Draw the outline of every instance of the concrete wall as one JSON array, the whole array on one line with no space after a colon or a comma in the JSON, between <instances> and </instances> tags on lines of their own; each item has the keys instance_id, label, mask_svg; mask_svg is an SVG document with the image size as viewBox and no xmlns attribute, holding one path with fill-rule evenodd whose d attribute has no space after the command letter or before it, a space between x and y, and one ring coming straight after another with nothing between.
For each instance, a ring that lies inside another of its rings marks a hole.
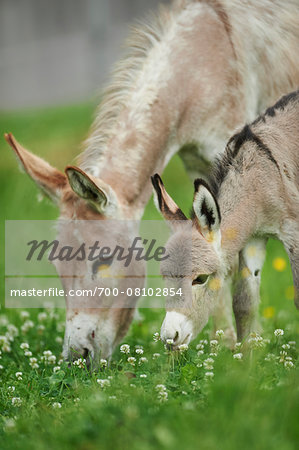
<instances>
[{"instance_id":1,"label":"concrete wall","mask_svg":"<svg viewBox=\"0 0 299 450\"><path fill-rule=\"evenodd\" d=\"M127 33L129 23L136 18L144 16L149 9L155 9L160 0L0 0L0 109L4 110L36 106L42 106L79 101L91 97L107 78L111 66L121 54L121 45Z\"/></svg>"}]
</instances>

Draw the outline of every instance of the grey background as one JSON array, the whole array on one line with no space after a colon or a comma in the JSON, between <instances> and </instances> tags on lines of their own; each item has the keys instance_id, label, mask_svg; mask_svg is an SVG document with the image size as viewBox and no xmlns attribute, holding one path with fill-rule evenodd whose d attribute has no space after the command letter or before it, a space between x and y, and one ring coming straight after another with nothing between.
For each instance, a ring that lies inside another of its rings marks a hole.
<instances>
[{"instance_id":1,"label":"grey background","mask_svg":"<svg viewBox=\"0 0 299 450\"><path fill-rule=\"evenodd\" d=\"M75 102L92 97L107 78L112 65L121 54L121 46L128 32L128 24L135 19L144 17L148 10L154 10L159 3L169 3L165 0L0 0L0 109L4 110Z\"/></svg>"}]
</instances>

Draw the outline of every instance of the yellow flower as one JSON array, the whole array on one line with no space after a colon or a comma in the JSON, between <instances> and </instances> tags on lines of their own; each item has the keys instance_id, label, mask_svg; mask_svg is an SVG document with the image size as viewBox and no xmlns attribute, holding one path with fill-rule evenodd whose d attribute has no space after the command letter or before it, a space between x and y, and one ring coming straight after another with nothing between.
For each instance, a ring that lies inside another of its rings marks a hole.
<instances>
[{"instance_id":1,"label":"yellow flower","mask_svg":"<svg viewBox=\"0 0 299 450\"><path fill-rule=\"evenodd\" d=\"M275 270L279 272L281 272L285 270L286 268L286 260L284 258L278 257L274 259L272 264Z\"/></svg>"},{"instance_id":2,"label":"yellow flower","mask_svg":"<svg viewBox=\"0 0 299 450\"><path fill-rule=\"evenodd\" d=\"M288 286L285 291L285 297L289 300L293 300L295 295L295 291L294 286Z\"/></svg>"},{"instance_id":3,"label":"yellow flower","mask_svg":"<svg viewBox=\"0 0 299 450\"><path fill-rule=\"evenodd\" d=\"M268 318L272 318L274 316L275 312L275 308L271 306L264 308L263 313L263 317Z\"/></svg>"}]
</instances>

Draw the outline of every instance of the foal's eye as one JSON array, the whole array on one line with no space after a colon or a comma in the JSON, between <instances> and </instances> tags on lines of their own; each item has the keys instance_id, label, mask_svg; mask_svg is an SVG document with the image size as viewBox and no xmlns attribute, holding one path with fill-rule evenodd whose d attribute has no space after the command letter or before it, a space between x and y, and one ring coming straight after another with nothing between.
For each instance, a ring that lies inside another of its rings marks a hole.
<instances>
[{"instance_id":1,"label":"foal's eye","mask_svg":"<svg viewBox=\"0 0 299 450\"><path fill-rule=\"evenodd\" d=\"M201 285L205 284L206 280L207 281L209 277L210 276L206 274L202 274L197 277L197 278L192 281L192 285Z\"/></svg>"},{"instance_id":2,"label":"foal's eye","mask_svg":"<svg viewBox=\"0 0 299 450\"><path fill-rule=\"evenodd\" d=\"M112 262L112 258L106 258L104 259L98 259L93 262L92 267L92 271L93 275L94 275L98 274L96 273L102 270L108 269Z\"/></svg>"}]
</instances>

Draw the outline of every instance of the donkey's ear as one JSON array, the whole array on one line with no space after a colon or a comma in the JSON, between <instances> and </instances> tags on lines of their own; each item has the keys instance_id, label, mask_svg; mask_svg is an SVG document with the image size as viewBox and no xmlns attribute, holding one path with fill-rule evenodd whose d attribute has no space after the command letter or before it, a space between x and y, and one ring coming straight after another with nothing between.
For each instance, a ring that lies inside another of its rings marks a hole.
<instances>
[{"instance_id":1,"label":"donkey's ear","mask_svg":"<svg viewBox=\"0 0 299 450\"><path fill-rule=\"evenodd\" d=\"M155 175L151 177L151 180L156 194L155 201L157 207L161 212L165 219L170 221L177 220L188 220L182 211L172 199L167 192L161 179L159 175L155 173Z\"/></svg>"},{"instance_id":2,"label":"donkey's ear","mask_svg":"<svg viewBox=\"0 0 299 450\"><path fill-rule=\"evenodd\" d=\"M4 135L5 139L14 151L21 164L30 177L31 177L44 192L48 196L58 204L63 189L67 184L67 178L62 172L51 166L41 158L31 153L19 144L11 133Z\"/></svg>"},{"instance_id":3,"label":"donkey's ear","mask_svg":"<svg viewBox=\"0 0 299 450\"><path fill-rule=\"evenodd\" d=\"M217 237L218 234L220 234L220 226L221 218L219 206L217 201L215 197L212 193L209 186L204 180L200 179L196 179L194 182L195 194L194 192L193 210L198 224L201 232L206 239L212 240Z\"/></svg>"},{"instance_id":4,"label":"donkey's ear","mask_svg":"<svg viewBox=\"0 0 299 450\"><path fill-rule=\"evenodd\" d=\"M79 196L92 204L100 213L108 216L113 215L118 208L118 202L117 197L113 189L107 184L101 180L86 173L80 168L73 166L67 166L65 170L70 185L73 191Z\"/></svg>"}]
</instances>

